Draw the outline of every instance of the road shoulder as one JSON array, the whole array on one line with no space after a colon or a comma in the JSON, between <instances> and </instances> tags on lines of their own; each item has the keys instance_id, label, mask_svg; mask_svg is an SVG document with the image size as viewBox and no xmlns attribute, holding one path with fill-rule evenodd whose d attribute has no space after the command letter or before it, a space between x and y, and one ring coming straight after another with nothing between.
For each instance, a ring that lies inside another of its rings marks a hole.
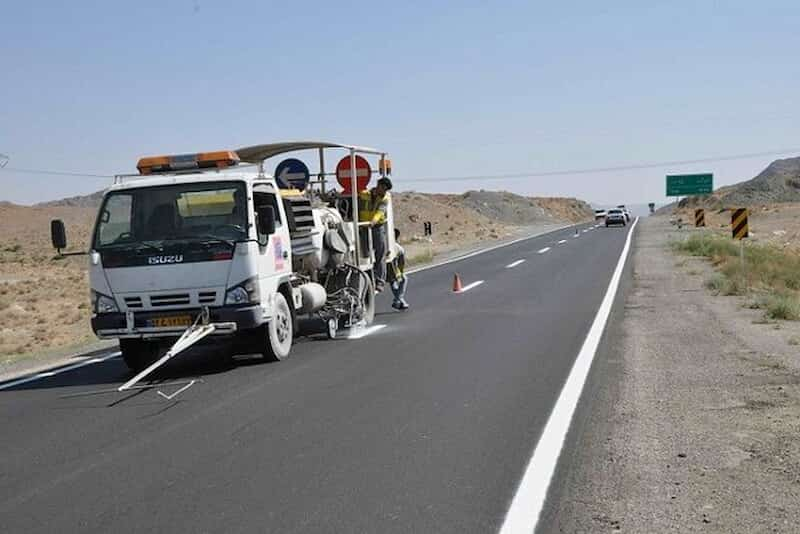
<instances>
[{"instance_id":1,"label":"road shoulder","mask_svg":"<svg viewBox=\"0 0 800 534\"><path fill-rule=\"evenodd\" d=\"M800 430L800 360L795 346L786 343L797 324L764 325L757 311L745 309L738 298L712 297L702 286L712 267L701 260L682 260L667 249L667 241L674 233L663 217L645 219L637 230L630 273L623 285L576 414L540 526L540 531L565 532L718 532L795 531L800 525L800 444L796 438Z\"/></svg>"}]
</instances>

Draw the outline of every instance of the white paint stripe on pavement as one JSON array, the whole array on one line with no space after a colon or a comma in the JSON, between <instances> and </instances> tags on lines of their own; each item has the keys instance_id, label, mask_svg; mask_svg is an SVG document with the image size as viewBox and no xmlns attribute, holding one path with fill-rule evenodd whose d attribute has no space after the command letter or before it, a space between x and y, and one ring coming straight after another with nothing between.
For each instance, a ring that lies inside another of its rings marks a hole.
<instances>
[{"instance_id":1,"label":"white paint stripe on pavement","mask_svg":"<svg viewBox=\"0 0 800 534\"><path fill-rule=\"evenodd\" d=\"M482 280L478 280L480 281L477 281L467 285L468 286L463 286L461 290L456 292L457 293L463 293L480 285L484 283L484 281Z\"/></svg>"},{"instance_id":2,"label":"white paint stripe on pavement","mask_svg":"<svg viewBox=\"0 0 800 534\"><path fill-rule=\"evenodd\" d=\"M477 250L466 254L428 265L421 266L407 271L407 275L422 271L431 269L470 258L475 256L493 251L497 249L513 245L517 243L554 233L573 226L574 225L567 225L536 234L527 236L486 248Z\"/></svg>"},{"instance_id":3,"label":"white paint stripe on pavement","mask_svg":"<svg viewBox=\"0 0 800 534\"><path fill-rule=\"evenodd\" d=\"M544 248L543 248L538 251L536 251L540 254L546 253L546 252L550 250L550 247L546 247Z\"/></svg>"},{"instance_id":4,"label":"white paint stripe on pavement","mask_svg":"<svg viewBox=\"0 0 800 534\"><path fill-rule=\"evenodd\" d=\"M54 376L69 371L118 357L121 353L117 351L104 357L98 357L89 359L73 365L44 372L37 373L27 377L14 380L4 383L0 383L0 390L2 390L10 388L36 380Z\"/></svg>"},{"instance_id":5,"label":"white paint stripe on pavement","mask_svg":"<svg viewBox=\"0 0 800 534\"><path fill-rule=\"evenodd\" d=\"M368 327L363 327L354 329L354 331L347 336L346 339L352 340L364 338L365 337L386 327L386 324L379 324Z\"/></svg>"},{"instance_id":6,"label":"white paint stripe on pavement","mask_svg":"<svg viewBox=\"0 0 800 534\"><path fill-rule=\"evenodd\" d=\"M558 240L558 244L562 244L567 243L567 240L563 239L559 241Z\"/></svg>"},{"instance_id":7,"label":"white paint stripe on pavement","mask_svg":"<svg viewBox=\"0 0 800 534\"><path fill-rule=\"evenodd\" d=\"M548 489L585 382L590 369L613 304L630 247L633 231L638 221L638 217L631 226L624 246L604 297L578 355L528 464L500 529L500 534L530 533L534 531L546 499Z\"/></svg>"},{"instance_id":8,"label":"white paint stripe on pavement","mask_svg":"<svg viewBox=\"0 0 800 534\"><path fill-rule=\"evenodd\" d=\"M511 263L506 266L507 269L513 268L517 266L526 261L525 259L519 259L521 260L517 260Z\"/></svg>"}]
</instances>

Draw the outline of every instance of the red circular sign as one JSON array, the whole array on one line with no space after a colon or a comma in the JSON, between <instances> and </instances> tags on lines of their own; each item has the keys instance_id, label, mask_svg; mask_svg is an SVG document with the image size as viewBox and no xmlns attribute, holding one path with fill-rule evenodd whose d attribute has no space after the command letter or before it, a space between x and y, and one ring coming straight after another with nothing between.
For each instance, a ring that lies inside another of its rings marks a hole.
<instances>
[{"instance_id":1,"label":"red circular sign","mask_svg":"<svg viewBox=\"0 0 800 534\"><path fill-rule=\"evenodd\" d=\"M351 156L346 156L337 163L336 172L337 181L343 188L345 193L351 193L351 181L352 177L351 164ZM355 157L357 185L357 191L362 191L366 189L371 177L371 169L367 160L361 156L357 155Z\"/></svg>"}]
</instances>

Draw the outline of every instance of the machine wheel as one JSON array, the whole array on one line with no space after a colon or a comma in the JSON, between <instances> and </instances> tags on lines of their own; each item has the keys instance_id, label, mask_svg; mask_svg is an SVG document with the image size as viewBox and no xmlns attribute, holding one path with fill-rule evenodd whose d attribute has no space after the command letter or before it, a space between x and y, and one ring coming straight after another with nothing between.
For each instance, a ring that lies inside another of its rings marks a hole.
<instances>
[{"instance_id":1,"label":"machine wheel","mask_svg":"<svg viewBox=\"0 0 800 534\"><path fill-rule=\"evenodd\" d=\"M329 318L326 322L326 334L329 339L335 339L337 334L338 328L338 322L336 318Z\"/></svg>"},{"instance_id":2,"label":"machine wheel","mask_svg":"<svg viewBox=\"0 0 800 534\"><path fill-rule=\"evenodd\" d=\"M293 339L294 323L291 311L283 294L277 293L274 298L274 303L273 316L265 328L266 332L266 338L263 346L262 353L265 359L272 361L279 361L284 360L289 357Z\"/></svg>"},{"instance_id":3,"label":"machine wheel","mask_svg":"<svg viewBox=\"0 0 800 534\"><path fill-rule=\"evenodd\" d=\"M361 319L366 325L370 325L374 321L375 309L375 292L372 280L369 276L363 276L360 278L366 282L361 288L362 292L361 295L361 304L363 312Z\"/></svg>"},{"instance_id":4,"label":"machine wheel","mask_svg":"<svg viewBox=\"0 0 800 534\"><path fill-rule=\"evenodd\" d=\"M120 348L123 360L131 371L138 372L144 369L158 359L161 354L161 349L158 341L148 341L140 339L120 339Z\"/></svg>"}]
</instances>

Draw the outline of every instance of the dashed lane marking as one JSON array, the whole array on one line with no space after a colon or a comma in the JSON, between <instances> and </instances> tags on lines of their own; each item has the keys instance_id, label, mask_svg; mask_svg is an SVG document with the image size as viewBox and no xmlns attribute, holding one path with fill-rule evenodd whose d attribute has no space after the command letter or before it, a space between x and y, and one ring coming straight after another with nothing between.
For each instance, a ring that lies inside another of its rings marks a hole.
<instances>
[{"instance_id":1,"label":"dashed lane marking","mask_svg":"<svg viewBox=\"0 0 800 534\"><path fill-rule=\"evenodd\" d=\"M457 293L463 293L483 284L484 283L483 279L478 281L474 282L463 287L462 288L461 290L456 292Z\"/></svg>"},{"instance_id":2,"label":"dashed lane marking","mask_svg":"<svg viewBox=\"0 0 800 534\"><path fill-rule=\"evenodd\" d=\"M500 534L530 533L535 531L560 454L587 377L596 353L614 301L629 251L634 228L638 219L631 226L606 292L580 350L524 472L500 530Z\"/></svg>"},{"instance_id":3,"label":"dashed lane marking","mask_svg":"<svg viewBox=\"0 0 800 534\"><path fill-rule=\"evenodd\" d=\"M525 259L520 259L511 263L506 266L507 269L513 268L517 266L526 261Z\"/></svg>"}]
</instances>

